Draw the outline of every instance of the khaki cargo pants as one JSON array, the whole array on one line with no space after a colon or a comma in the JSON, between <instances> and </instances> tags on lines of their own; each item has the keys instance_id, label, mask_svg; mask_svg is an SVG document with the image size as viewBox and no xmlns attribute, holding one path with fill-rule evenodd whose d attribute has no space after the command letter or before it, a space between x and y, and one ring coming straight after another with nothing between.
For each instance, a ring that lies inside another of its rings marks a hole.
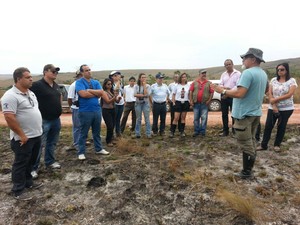
<instances>
[{"instance_id":1,"label":"khaki cargo pants","mask_svg":"<svg viewBox=\"0 0 300 225\"><path fill-rule=\"evenodd\" d=\"M246 117L243 119L235 119L235 122L233 126L235 130L235 136L237 140L237 142L239 146L242 151L253 156L257 155L256 154L256 145L255 134L258 126L260 122L260 116L248 116L250 117Z\"/></svg>"}]
</instances>

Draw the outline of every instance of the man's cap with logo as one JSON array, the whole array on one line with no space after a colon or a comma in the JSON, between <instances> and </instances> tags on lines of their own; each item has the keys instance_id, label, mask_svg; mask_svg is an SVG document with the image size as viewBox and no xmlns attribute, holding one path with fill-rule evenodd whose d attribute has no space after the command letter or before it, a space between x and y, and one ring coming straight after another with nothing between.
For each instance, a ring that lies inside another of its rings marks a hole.
<instances>
[{"instance_id":1,"label":"man's cap with logo","mask_svg":"<svg viewBox=\"0 0 300 225\"><path fill-rule=\"evenodd\" d=\"M256 58L265 63L265 60L263 58L263 51L259 49L255 48L249 48L249 50L244 54L239 57L243 58L249 55L253 55Z\"/></svg>"},{"instance_id":2,"label":"man's cap with logo","mask_svg":"<svg viewBox=\"0 0 300 225\"><path fill-rule=\"evenodd\" d=\"M207 73L207 70L199 70L199 73L202 74Z\"/></svg>"},{"instance_id":3,"label":"man's cap with logo","mask_svg":"<svg viewBox=\"0 0 300 225\"><path fill-rule=\"evenodd\" d=\"M160 73L159 72L156 76L156 79L161 79L165 77Z\"/></svg>"}]
</instances>

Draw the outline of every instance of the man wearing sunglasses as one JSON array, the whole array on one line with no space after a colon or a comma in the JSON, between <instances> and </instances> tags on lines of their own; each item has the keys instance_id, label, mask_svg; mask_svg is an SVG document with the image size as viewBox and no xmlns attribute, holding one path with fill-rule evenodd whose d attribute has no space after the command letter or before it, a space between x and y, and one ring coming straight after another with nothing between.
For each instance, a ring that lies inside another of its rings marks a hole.
<instances>
[{"instance_id":1,"label":"man wearing sunglasses","mask_svg":"<svg viewBox=\"0 0 300 225\"><path fill-rule=\"evenodd\" d=\"M5 119L10 130L11 147L14 153L15 157L12 169L12 178L13 186L12 191L16 199L21 200L30 200L32 197L29 192L25 192L26 188L37 188L42 186L42 183L33 183L31 174L32 167L37 157L41 145L42 125L42 119L41 114L38 108L38 103L35 94L28 89L32 86L32 77L29 70L23 66L15 70L13 74L15 85L4 94L1 100L2 109Z\"/></svg>"},{"instance_id":2,"label":"man wearing sunglasses","mask_svg":"<svg viewBox=\"0 0 300 225\"><path fill-rule=\"evenodd\" d=\"M228 90L223 87L215 85L211 85L215 91L233 99L233 103L232 116L235 120L234 126L236 139L240 149L243 153L243 168L240 173L236 174L235 175L243 179L249 179L253 178L252 169L254 165L256 157L256 148L255 133L260 122L260 118L262 114L262 104L265 93L268 87L267 83L268 83L267 75L260 66L261 62L265 62L263 58L263 53L260 49L254 48L250 48L245 54L241 55L244 70L242 73L235 89Z\"/></svg>"},{"instance_id":3,"label":"man wearing sunglasses","mask_svg":"<svg viewBox=\"0 0 300 225\"><path fill-rule=\"evenodd\" d=\"M38 81L34 82L30 89L34 92L37 97L41 114L42 114L43 124L42 146L40 150L39 155L33 169L32 173L33 179L38 177L37 171L38 169L42 151L43 146L45 150L44 156L45 166L54 169L60 169L61 165L56 161L55 156L55 148L57 143L59 139L59 135L61 126L60 116L62 112L62 108L61 104L62 98L60 88L55 81L60 70L60 68L56 67L52 64L48 64L44 66L43 73L43 78Z\"/></svg>"}]
</instances>

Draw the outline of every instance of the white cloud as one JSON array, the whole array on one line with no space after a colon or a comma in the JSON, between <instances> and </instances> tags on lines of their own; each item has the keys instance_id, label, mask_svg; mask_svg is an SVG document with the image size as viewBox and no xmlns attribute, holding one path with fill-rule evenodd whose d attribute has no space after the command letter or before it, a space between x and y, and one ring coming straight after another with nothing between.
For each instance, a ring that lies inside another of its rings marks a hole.
<instances>
[{"instance_id":1,"label":"white cloud","mask_svg":"<svg viewBox=\"0 0 300 225\"><path fill-rule=\"evenodd\" d=\"M239 55L245 52L250 47L258 47L264 51L264 56L267 61L283 58L300 57L300 52L297 11L296 1L290 0L283 1L276 0L271 2L255 0L248 2L233 0L224 1L220 0L203 1L191 0L182 1L158 0L147 1L139 0L82 1L36 0L11 0L0 3L1 9L6 9L0 14L2 32L1 36L0 55L1 64L0 73L12 73L17 66L26 66L34 73L40 73L44 65L48 63L53 63L61 67L63 71L75 71L83 62L92 65L95 70L113 69L158 68L198 68L222 65L225 58L232 58L237 65L241 62Z\"/></svg>"}]
</instances>

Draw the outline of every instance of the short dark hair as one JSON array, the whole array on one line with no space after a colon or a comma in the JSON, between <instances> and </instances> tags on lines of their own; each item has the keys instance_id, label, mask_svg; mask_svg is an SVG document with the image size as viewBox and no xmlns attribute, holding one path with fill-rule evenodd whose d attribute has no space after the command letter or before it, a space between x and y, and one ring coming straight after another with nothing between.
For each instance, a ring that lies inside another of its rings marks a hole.
<instances>
[{"instance_id":1,"label":"short dark hair","mask_svg":"<svg viewBox=\"0 0 300 225\"><path fill-rule=\"evenodd\" d=\"M82 64L79 69L81 73L82 71L83 73L83 67L88 66L87 64Z\"/></svg>"},{"instance_id":2,"label":"short dark hair","mask_svg":"<svg viewBox=\"0 0 300 225\"><path fill-rule=\"evenodd\" d=\"M25 72L29 72L30 73L29 69L25 67L20 67L16 69L13 74L13 78L15 83L17 83L17 80L22 78L23 77L23 73Z\"/></svg>"},{"instance_id":3,"label":"short dark hair","mask_svg":"<svg viewBox=\"0 0 300 225\"><path fill-rule=\"evenodd\" d=\"M133 80L136 81L136 78L132 76L132 77L129 78L129 81Z\"/></svg>"}]
</instances>

